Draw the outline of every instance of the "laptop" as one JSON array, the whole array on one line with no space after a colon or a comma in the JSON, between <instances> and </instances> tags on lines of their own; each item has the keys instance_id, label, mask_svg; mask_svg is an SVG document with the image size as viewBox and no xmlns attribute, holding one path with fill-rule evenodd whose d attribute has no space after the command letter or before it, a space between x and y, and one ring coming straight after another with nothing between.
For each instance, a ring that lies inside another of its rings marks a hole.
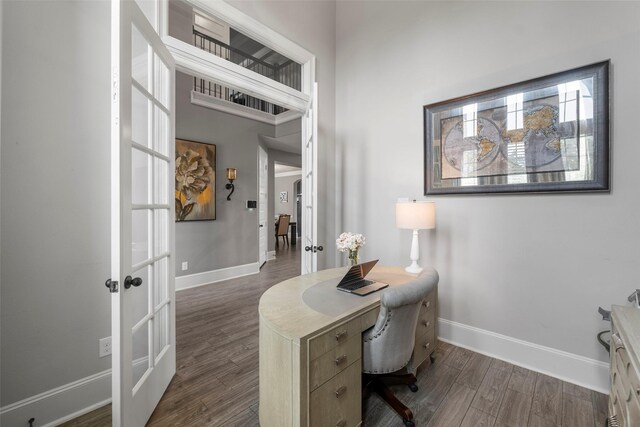
<instances>
[{"instance_id":1,"label":"laptop","mask_svg":"<svg viewBox=\"0 0 640 427\"><path fill-rule=\"evenodd\" d=\"M379 260L374 260L353 266L352 266L338 284L336 289L346 292L355 294L360 296L364 296L389 286L388 284L365 279L366 275L368 274L378 261Z\"/></svg>"}]
</instances>

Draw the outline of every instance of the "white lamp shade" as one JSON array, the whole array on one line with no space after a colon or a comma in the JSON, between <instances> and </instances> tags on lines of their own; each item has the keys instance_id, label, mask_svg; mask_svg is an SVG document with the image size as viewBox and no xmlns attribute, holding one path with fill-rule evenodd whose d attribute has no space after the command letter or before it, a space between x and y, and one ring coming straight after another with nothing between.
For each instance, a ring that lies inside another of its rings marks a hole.
<instances>
[{"instance_id":1,"label":"white lamp shade","mask_svg":"<svg viewBox=\"0 0 640 427\"><path fill-rule=\"evenodd\" d=\"M396 224L398 228L405 229L419 230L422 229L431 229L435 228L435 202L421 201L399 201L396 205Z\"/></svg>"}]
</instances>

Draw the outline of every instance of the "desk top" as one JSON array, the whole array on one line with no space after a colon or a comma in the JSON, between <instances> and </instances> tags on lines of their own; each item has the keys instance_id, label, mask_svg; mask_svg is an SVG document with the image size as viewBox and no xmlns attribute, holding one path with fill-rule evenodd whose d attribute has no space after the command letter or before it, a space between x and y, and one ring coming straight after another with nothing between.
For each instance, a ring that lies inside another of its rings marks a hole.
<instances>
[{"instance_id":1,"label":"desk top","mask_svg":"<svg viewBox=\"0 0 640 427\"><path fill-rule=\"evenodd\" d=\"M304 338L328 328L338 320L362 313L380 305L380 291L374 293L364 297L348 294L334 288L339 280L346 272L348 268L344 267L320 271L315 273L295 277L275 285L266 291L260 299L259 312L262 321L279 334L287 338L297 342ZM405 284L418 276L407 273L400 267L376 267L367 275L367 279L388 283L391 287Z\"/></svg>"}]
</instances>

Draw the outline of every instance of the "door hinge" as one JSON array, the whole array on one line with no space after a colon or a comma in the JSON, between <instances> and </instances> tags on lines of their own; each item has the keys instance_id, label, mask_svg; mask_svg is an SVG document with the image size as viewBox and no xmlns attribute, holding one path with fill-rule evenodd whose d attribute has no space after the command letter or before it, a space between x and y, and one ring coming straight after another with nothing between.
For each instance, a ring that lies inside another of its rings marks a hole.
<instances>
[{"instance_id":1,"label":"door hinge","mask_svg":"<svg viewBox=\"0 0 640 427\"><path fill-rule=\"evenodd\" d=\"M112 281L111 279L107 279L106 283L105 281L105 286L108 288L110 293L117 293L118 291L118 281Z\"/></svg>"}]
</instances>

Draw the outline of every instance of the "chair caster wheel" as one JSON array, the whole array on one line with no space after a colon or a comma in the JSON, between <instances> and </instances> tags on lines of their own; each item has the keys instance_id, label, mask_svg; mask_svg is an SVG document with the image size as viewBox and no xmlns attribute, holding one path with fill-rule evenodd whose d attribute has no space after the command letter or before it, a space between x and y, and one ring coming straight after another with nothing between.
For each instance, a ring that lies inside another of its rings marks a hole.
<instances>
[{"instance_id":1,"label":"chair caster wheel","mask_svg":"<svg viewBox=\"0 0 640 427\"><path fill-rule=\"evenodd\" d=\"M415 423L413 421L409 420L405 420L403 421L405 426L406 427L415 427Z\"/></svg>"},{"instance_id":2,"label":"chair caster wheel","mask_svg":"<svg viewBox=\"0 0 640 427\"><path fill-rule=\"evenodd\" d=\"M416 392L418 391L418 386L415 384L409 384L408 386L411 391L415 393Z\"/></svg>"}]
</instances>

